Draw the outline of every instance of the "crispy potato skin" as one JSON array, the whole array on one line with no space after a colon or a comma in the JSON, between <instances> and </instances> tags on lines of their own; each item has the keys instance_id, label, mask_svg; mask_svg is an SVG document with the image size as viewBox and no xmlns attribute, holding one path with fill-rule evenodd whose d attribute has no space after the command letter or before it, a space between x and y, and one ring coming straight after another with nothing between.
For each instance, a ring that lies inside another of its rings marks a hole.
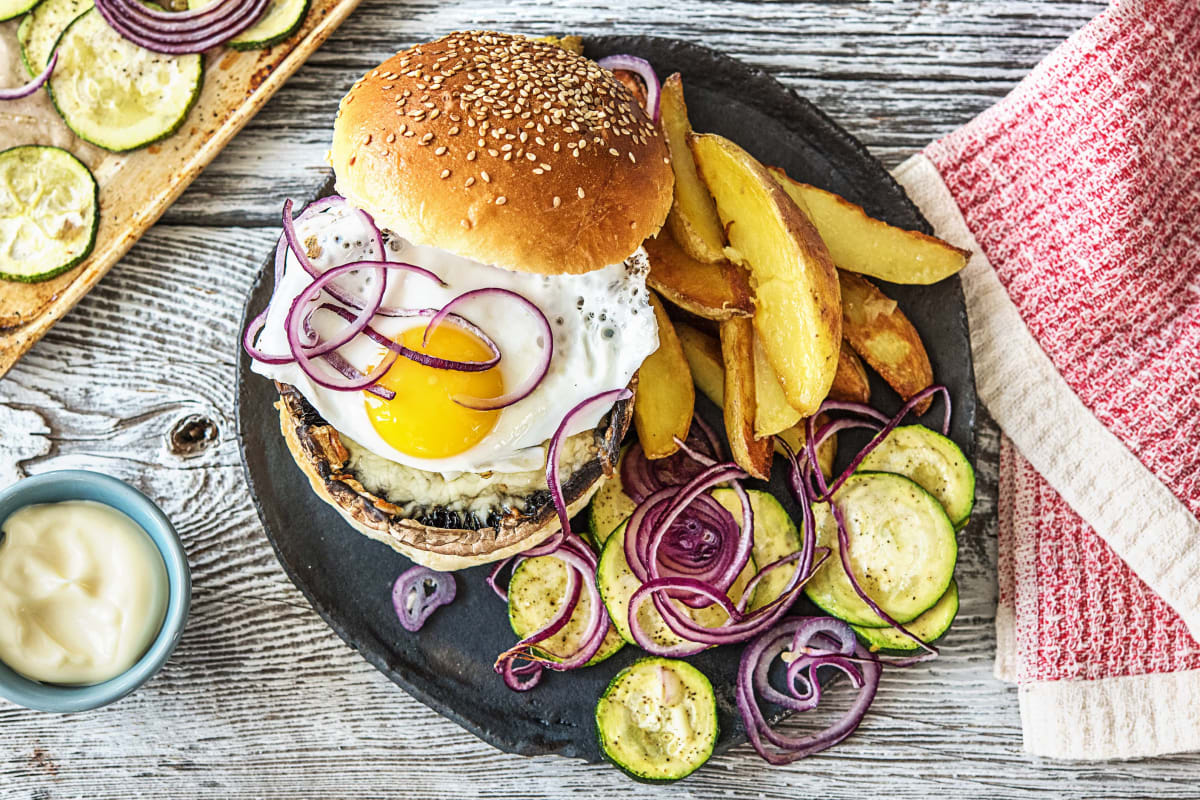
<instances>
[{"instance_id":1,"label":"crispy potato skin","mask_svg":"<svg viewBox=\"0 0 1200 800\"><path fill-rule=\"evenodd\" d=\"M892 388L906 400L933 383L932 369L926 350L915 328L895 303L868 280L852 272L839 272L843 304L843 330L850 345ZM921 415L928 409L931 399L926 399L915 410Z\"/></svg>"},{"instance_id":2,"label":"crispy potato skin","mask_svg":"<svg viewBox=\"0 0 1200 800\"><path fill-rule=\"evenodd\" d=\"M686 253L696 260L705 263L719 263L724 261L724 234L713 200L701 179L688 144L688 138L692 133L683 92L681 77L676 72L664 81L660 101L660 119L670 155L675 176L674 200L666 224L674 237Z\"/></svg>"},{"instance_id":3,"label":"crispy potato skin","mask_svg":"<svg viewBox=\"0 0 1200 800\"><path fill-rule=\"evenodd\" d=\"M722 357L724 368L724 420L732 454L735 462L752 476L765 480L769 478L773 453L772 437L756 438L754 428L755 399L754 356L753 350L754 328L750 320L745 318L732 318L721 323L720 334Z\"/></svg>"},{"instance_id":4,"label":"crispy potato skin","mask_svg":"<svg viewBox=\"0 0 1200 800\"><path fill-rule=\"evenodd\" d=\"M689 325L676 323L676 331L691 372L695 387L718 407L724 408L725 380L721 344L719 340Z\"/></svg>"},{"instance_id":5,"label":"crispy potato skin","mask_svg":"<svg viewBox=\"0 0 1200 800\"><path fill-rule=\"evenodd\" d=\"M676 330L691 369L696 388L717 406L724 408L725 380L721 343L714 337L685 324L677 323ZM780 441L786 441L796 453L805 445L805 420L801 419L793 426L779 433L774 440L774 451L781 455L787 455ZM818 450L818 460L826 476L830 475L837 446L837 437L835 433ZM824 418L818 418L818 427L824 422Z\"/></svg>"},{"instance_id":6,"label":"crispy potato skin","mask_svg":"<svg viewBox=\"0 0 1200 800\"><path fill-rule=\"evenodd\" d=\"M860 207L831 192L792 180L778 167L769 167L770 174L808 214L828 248L834 262L839 269L852 271L894 283L923 285L934 283L960 271L967 262L971 253L929 235L896 227L871 217Z\"/></svg>"},{"instance_id":7,"label":"crispy potato skin","mask_svg":"<svg viewBox=\"0 0 1200 800\"><path fill-rule=\"evenodd\" d=\"M743 269L726 261L714 264L698 261L687 254L669 232L664 231L643 243L651 266L647 281L652 288L668 301L688 312L704 318L719 321L735 316L749 316L754 312L748 278Z\"/></svg>"},{"instance_id":8,"label":"crispy potato skin","mask_svg":"<svg viewBox=\"0 0 1200 800\"><path fill-rule=\"evenodd\" d=\"M695 396L689 366L671 321L658 297L651 292L651 302L658 326L659 348L643 362L639 372L639 389L634 402L633 419L637 434L647 457L653 459L669 456L679 449L674 437L684 440L687 436L693 414Z\"/></svg>"},{"instance_id":9,"label":"crispy potato skin","mask_svg":"<svg viewBox=\"0 0 1200 800\"><path fill-rule=\"evenodd\" d=\"M827 395L836 372L842 325L840 290L832 260L814 225L762 165L743 149L727 139L711 134L693 135L689 138L698 169L714 198L730 244L729 257L749 268L756 309L753 323L790 404L802 415L812 415Z\"/></svg>"},{"instance_id":10,"label":"crispy potato skin","mask_svg":"<svg viewBox=\"0 0 1200 800\"><path fill-rule=\"evenodd\" d=\"M870 403L870 388L868 376L861 360L848 343L843 338L840 349L837 371L829 395L830 399L849 402ZM847 326L843 321L843 331Z\"/></svg>"},{"instance_id":11,"label":"crispy potato skin","mask_svg":"<svg viewBox=\"0 0 1200 800\"><path fill-rule=\"evenodd\" d=\"M535 40L556 45L577 55L583 55L583 45L582 38L577 35L569 35L561 37L551 36L537 37Z\"/></svg>"}]
</instances>

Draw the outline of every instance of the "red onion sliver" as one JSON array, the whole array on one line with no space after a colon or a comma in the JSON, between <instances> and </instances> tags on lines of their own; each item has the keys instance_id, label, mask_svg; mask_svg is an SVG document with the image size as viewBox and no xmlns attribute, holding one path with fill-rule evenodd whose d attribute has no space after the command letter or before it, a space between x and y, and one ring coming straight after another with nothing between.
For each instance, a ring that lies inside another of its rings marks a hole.
<instances>
[{"instance_id":1,"label":"red onion sliver","mask_svg":"<svg viewBox=\"0 0 1200 800\"><path fill-rule=\"evenodd\" d=\"M570 423L575 417L597 405L612 405L617 402L631 398L634 394L627 388L605 391L584 400L568 411L551 438L547 458L546 472L547 482L560 523L561 531L565 534L570 531L570 523L567 507L558 476L559 449L567 436L566 432Z\"/></svg>"},{"instance_id":2,"label":"red onion sliver","mask_svg":"<svg viewBox=\"0 0 1200 800\"><path fill-rule=\"evenodd\" d=\"M432 356L408 348L381 334L368 323L360 332L376 343L417 363L437 369L474 372L485 371L495 366L500 360L500 353L494 342L469 321L455 314L450 316L452 324L462 328L477 336L491 350L492 356L488 361L455 361ZM352 311L332 304L324 303L313 310L333 312L348 322L354 322L355 316ZM412 311L412 316L422 316L424 311L435 313L431 310Z\"/></svg>"},{"instance_id":3,"label":"red onion sliver","mask_svg":"<svg viewBox=\"0 0 1200 800\"><path fill-rule=\"evenodd\" d=\"M49 79L57 64L59 52L55 51L51 56L44 70L27 83L20 87L9 89L0 89L0 101L6 101L20 99L33 94Z\"/></svg>"},{"instance_id":4,"label":"red onion sliver","mask_svg":"<svg viewBox=\"0 0 1200 800\"><path fill-rule=\"evenodd\" d=\"M198 53L225 42L253 25L262 15L271 0L221 0L203 8L180 12L170 12L148 8L137 0L96 0L97 9L113 29L129 41L155 52L174 55Z\"/></svg>"},{"instance_id":5,"label":"red onion sliver","mask_svg":"<svg viewBox=\"0 0 1200 800\"><path fill-rule=\"evenodd\" d=\"M392 594L393 606L401 624L408 632L417 632L436 609L453 601L456 595L456 584L453 574L435 571L425 566L414 566L400 575L394 583Z\"/></svg>"},{"instance_id":6,"label":"red onion sliver","mask_svg":"<svg viewBox=\"0 0 1200 800\"><path fill-rule=\"evenodd\" d=\"M453 398L459 405L476 410L498 410L515 404L532 393L541 382L549 368L553 355L553 331L543 312L533 303L523 296L510 290L497 287L491 287L465 292L446 303L430 321L425 329L424 342L426 346L433 332L454 307L465 301L477 298L500 296L515 301L527 311L538 325L543 343L540 360L524 381L511 391L494 398L480 398L460 395Z\"/></svg>"},{"instance_id":7,"label":"red onion sliver","mask_svg":"<svg viewBox=\"0 0 1200 800\"><path fill-rule=\"evenodd\" d=\"M646 88L646 101L647 111L652 120L659 121L661 84L651 64L646 60L636 56L624 54L619 54L602 58L597 61L598 65L611 71L616 70L624 70L636 73L642 80Z\"/></svg>"}]
</instances>

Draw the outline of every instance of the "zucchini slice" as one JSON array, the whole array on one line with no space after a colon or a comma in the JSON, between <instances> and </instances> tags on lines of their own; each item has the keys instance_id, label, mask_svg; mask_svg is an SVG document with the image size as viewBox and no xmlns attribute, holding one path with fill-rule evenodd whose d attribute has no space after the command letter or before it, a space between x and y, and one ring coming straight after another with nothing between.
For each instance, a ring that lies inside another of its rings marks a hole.
<instances>
[{"instance_id":1,"label":"zucchini slice","mask_svg":"<svg viewBox=\"0 0 1200 800\"><path fill-rule=\"evenodd\" d=\"M595 714L599 744L605 756L635 779L651 782L669 782L681 779L693 772L710 758L718 736L718 725L715 694L708 678L692 665L679 660L651 657L636 661L615 676L598 702Z\"/></svg>"},{"instance_id":2,"label":"zucchini slice","mask_svg":"<svg viewBox=\"0 0 1200 800\"><path fill-rule=\"evenodd\" d=\"M910 622L934 605L947 591L956 564L957 544L954 529L940 502L916 483L900 475L883 472L862 472L852 475L832 498L844 516L850 544L850 563L859 584L884 611L900 623ZM813 506L818 545L830 548L830 557L804 587L809 598L826 612L855 625L878 627L886 623L859 597L842 567L836 523L828 503L817 503Z\"/></svg>"},{"instance_id":3,"label":"zucchini slice","mask_svg":"<svg viewBox=\"0 0 1200 800\"><path fill-rule=\"evenodd\" d=\"M307 15L310 4L310 0L272 0L262 15L252 26L225 43L234 49L243 50L268 48L292 36L299 28ZM203 8L216 0L189 0L188 5L189 10Z\"/></svg>"},{"instance_id":4,"label":"zucchini slice","mask_svg":"<svg viewBox=\"0 0 1200 800\"><path fill-rule=\"evenodd\" d=\"M42 0L21 22L17 31L17 37L20 45L22 61L27 72L32 77L40 73L47 64L55 45L62 33L73 20L94 5L93 0Z\"/></svg>"},{"instance_id":5,"label":"zucchini slice","mask_svg":"<svg viewBox=\"0 0 1200 800\"><path fill-rule=\"evenodd\" d=\"M957 529L962 527L969 518L974 504L975 477L974 470L958 446L950 439L922 425L896 427L863 461L857 471L864 472L878 471L895 473L911 479L935 497L943 506Z\"/></svg>"},{"instance_id":6,"label":"zucchini slice","mask_svg":"<svg viewBox=\"0 0 1200 800\"><path fill-rule=\"evenodd\" d=\"M94 245L99 221L97 183L88 168L69 152L53 146L23 145L0 152L0 279L27 282L46 280L74 267L89 255Z\"/></svg>"},{"instance_id":7,"label":"zucchini slice","mask_svg":"<svg viewBox=\"0 0 1200 800\"><path fill-rule=\"evenodd\" d=\"M626 519L632 514L636 506L624 491L620 476L620 467L631 445L625 445L621 450L617 465L613 475L604 481L594 496L588 508L588 535L594 547L598 550L603 548L610 534Z\"/></svg>"},{"instance_id":8,"label":"zucchini slice","mask_svg":"<svg viewBox=\"0 0 1200 800\"><path fill-rule=\"evenodd\" d=\"M776 498L769 493L757 490L747 490L754 518L752 558L761 568L799 550L802 542L800 531ZM794 570L792 564L775 569L763 577L748 608L752 611L768 604L783 594ZM736 494L732 489L721 488L711 491L712 496L736 518L740 520L741 508Z\"/></svg>"},{"instance_id":9,"label":"zucchini slice","mask_svg":"<svg viewBox=\"0 0 1200 800\"><path fill-rule=\"evenodd\" d=\"M563 601L568 579L568 567L560 560L550 555L524 559L511 576L508 588L508 614L511 627L519 639L523 639L545 626L557 613ZM582 636L591 601L584 591L574 612L562 630L539 645L537 649L548 657L558 660L578 650L582 643ZM598 652L585 666L590 666L608 658L624 646L624 641L615 630L610 629Z\"/></svg>"},{"instance_id":10,"label":"zucchini slice","mask_svg":"<svg viewBox=\"0 0 1200 800\"><path fill-rule=\"evenodd\" d=\"M203 57L199 55L170 56L152 52L130 42L114 31L93 7L68 24L54 47L60 53L57 67L46 85L54 105L69 127L82 139L112 152L122 152L143 147L171 135L180 127L198 97L203 80Z\"/></svg>"},{"instance_id":11,"label":"zucchini slice","mask_svg":"<svg viewBox=\"0 0 1200 800\"><path fill-rule=\"evenodd\" d=\"M40 0L0 0L0 22L9 20L27 12L36 6Z\"/></svg>"},{"instance_id":12,"label":"zucchini slice","mask_svg":"<svg viewBox=\"0 0 1200 800\"><path fill-rule=\"evenodd\" d=\"M608 539L601 554L597 570L598 587L615 628L626 642L636 645L629 622L629 603L641 583L629 567L626 559L624 543L626 527L624 521ZM677 645L684 641L670 629L651 601L642 604L638 612L640 628L654 641L666 647ZM716 606L687 610L694 621L707 627L714 627L723 623L726 618L725 612ZM731 599L738 600L757 570L752 556L728 592ZM756 586L755 595L760 590Z\"/></svg>"},{"instance_id":13,"label":"zucchini slice","mask_svg":"<svg viewBox=\"0 0 1200 800\"><path fill-rule=\"evenodd\" d=\"M927 643L932 642L941 637L950 627L957 614L959 606L959 599L956 581L951 580L949 588L934 606L909 623L904 625L907 629ZM859 638L872 651L912 652L920 648L911 639L890 626L876 628L872 627L852 626Z\"/></svg>"}]
</instances>

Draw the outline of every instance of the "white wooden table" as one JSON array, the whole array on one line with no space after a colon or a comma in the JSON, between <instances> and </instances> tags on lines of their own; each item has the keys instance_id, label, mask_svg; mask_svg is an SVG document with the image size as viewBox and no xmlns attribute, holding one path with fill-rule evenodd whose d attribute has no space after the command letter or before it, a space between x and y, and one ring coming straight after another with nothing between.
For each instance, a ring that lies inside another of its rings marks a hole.
<instances>
[{"instance_id":1,"label":"white wooden table","mask_svg":"<svg viewBox=\"0 0 1200 800\"><path fill-rule=\"evenodd\" d=\"M0 383L0 486L24 475L73 466L101 470L130 481L159 501L183 534L194 572L193 612L181 645L161 675L139 693L108 709L70 716L38 715L0 702L0 798L211 797L621 797L649 795L707 798L934 796L1198 797L1200 756L1097 765L1047 762L1022 753L1015 691L993 679L995 583L995 427L980 422L980 503L961 556L962 611L939 660L928 666L887 673L871 714L852 740L823 756L786 768L769 768L745 747L712 762L682 784L664 788L639 787L612 769L555 757L531 759L501 754L409 698L339 641L287 580L265 540L245 487L235 437L233 398L238 319L244 296L275 237L282 199L305 196L320 179L333 112L351 82L395 50L453 29L485 27L533 33L648 33L693 39L770 70L858 135L889 167L990 105L1057 43L1103 8L1101 3L994 0L852 3L646 0L642 3L431 0L407 3L367 0L95 290ZM188 430L203 442L187 457L171 441L171 431L187 420L209 420Z\"/></svg>"}]
</instances>

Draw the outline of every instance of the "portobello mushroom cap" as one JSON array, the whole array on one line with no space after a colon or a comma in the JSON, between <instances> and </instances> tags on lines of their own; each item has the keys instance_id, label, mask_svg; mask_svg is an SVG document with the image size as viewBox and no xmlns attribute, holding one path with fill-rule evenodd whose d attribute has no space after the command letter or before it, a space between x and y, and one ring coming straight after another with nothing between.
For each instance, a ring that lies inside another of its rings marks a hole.
<instances>
[{"instance_id":1,"label":"portobello mushroom cap","mask_svg":"<svg viewBox=\"0 0 1200 800\"><path fill-rule=\"evenodd\" d=\"M485 519L442 507L429 509L414 518L402 508L367 491L348 465L349 454L336 429L329 425L294 386L276 381L281 430L294 460L308 478L316 495L336 509L350 526L415 561L438 571L450 571L497 561L536 546L561 528L548 488L535 491L525 498L524 508L493 509ZM618 401L594 431L596 454L561 484L570 516L581 510L615 468L621 444L632 419L633 400ZM636 389L636 374L628 388Z\"/></svg>"}]
</instances>

